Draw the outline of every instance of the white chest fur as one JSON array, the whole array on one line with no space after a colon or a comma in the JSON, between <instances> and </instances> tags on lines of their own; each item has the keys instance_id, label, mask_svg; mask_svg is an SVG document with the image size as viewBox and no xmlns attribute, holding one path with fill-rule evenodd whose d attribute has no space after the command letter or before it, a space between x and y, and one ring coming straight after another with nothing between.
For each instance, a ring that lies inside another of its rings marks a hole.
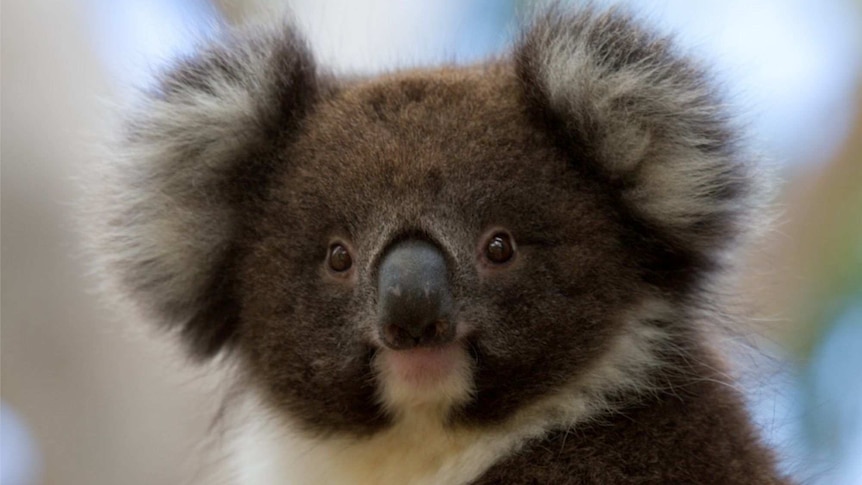
<instances>
[{"instance_id":1,"label":"white chest fur","mask_svg":"<svg viewBox=\"0 0 862 485\"><path fill-rule=\"evenodd\" d=\"M241 483L245 485L302 484L376 484L380 485L427 484L451 484L468 483L476 478L520 441L518 436L506 433L445 429L434 413L405 417L386 431L372 437L360 440L341 438L315 439L305 438L280 426L268 429L261 427L250 431L237 443Z\"/></svg>"}]
</instances>

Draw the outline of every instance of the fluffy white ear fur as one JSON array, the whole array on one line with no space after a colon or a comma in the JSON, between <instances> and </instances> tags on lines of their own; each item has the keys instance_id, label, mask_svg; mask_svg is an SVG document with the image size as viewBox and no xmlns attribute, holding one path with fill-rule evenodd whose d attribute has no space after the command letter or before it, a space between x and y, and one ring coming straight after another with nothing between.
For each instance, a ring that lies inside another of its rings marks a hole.
<instances>
[{"instance_id":1,"label":"fluffy white ear fur","mask_svg":"<svg viewBox=\"0 0 862 485\"><path fill-rule=\"evenodd\" d=\"M182 334L195 356L208 356L217 353L230 338L231 310L225 294L230 283L223 278L244 193L256 190L242 182L253 177L253 171L267 168L255 165L262 150L269 149L316 95L315 66L305 46L288 25L270 31L227 35L218 43L212 44L192 58L180 61L162 79L157 89L144 93L137 108L127 114L124 129L97 176L101 178L90 202L90 249L101 277L106 278L107 294L126 296L139 308Z\"/></svg>"},{"instance_id":2,"label":"fluffy white ear fur","mask_svg":"<svg viewBox=\"0 0 862 485\"><path fill-rule=\"evenodd\" d=\"M739 151L736 132L729 123L724 104L701 69L676 53L670 40L643 30L620 8L600 12L587 7L575 12L553 11L539 16L524 36L515 54L519 72L531 98L553 113L563 139L620 188L623 202L647 223L658 228L677 243L697 251L709 250L733 241L733 236L751 225L750 216L756 211L761 192L754 187L752 156Z\"/></svg>"}]
</instances>

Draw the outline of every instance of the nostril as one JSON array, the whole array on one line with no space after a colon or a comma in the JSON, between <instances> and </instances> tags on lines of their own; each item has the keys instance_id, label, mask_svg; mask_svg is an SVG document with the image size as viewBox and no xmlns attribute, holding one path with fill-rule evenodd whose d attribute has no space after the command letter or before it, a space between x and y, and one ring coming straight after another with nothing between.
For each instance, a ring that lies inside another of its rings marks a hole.
<instances>
[{"instance_id":1,"label":"nostril","mask_svg":"<svg viewBox=\"0 0 862 485\"><path fill-rule=\"evenodd\" d=\"M420 345L422 340L422 334L415 335L408 329L396 324L389 324L384 327L382 336L385 344L390 347L397 350L404 349L409 349Z\"/></svg>"},{"instance_id":2,"label":"nostril","mask_svg":"<svg viewBox=\"0 0 862 485\"><path fill-rule=\"evenodd\" d=\"M419 346L435 345L444 343L449 340L449 324L444 320L440 319L421 326L404 326L397 324L388 324L383 327L382 336L384 343L388 346L395 349L407 349Z\"/></svg>"},{"instance_id":3,"label":"nostril","mask_svg":"<svg viewBox=\"0 0 862 485\"><path fill-rule=\"evenodd\" d=\"M422 338L423 341L432 342L438 340L446 335L448 326L444 320L438 320L426 326L423 331Z\"/></svg>"},{"instance_id":4,"label":"nostril","mask_svg":"<svg viewBox=\"0 0 862 485\"><path fill-rule=\"evenodd\" d=\"M433 342L438 335L436 325L430 324L425 327L422 332L420 339L423 342Z\"/></svg>"}]
</instances>

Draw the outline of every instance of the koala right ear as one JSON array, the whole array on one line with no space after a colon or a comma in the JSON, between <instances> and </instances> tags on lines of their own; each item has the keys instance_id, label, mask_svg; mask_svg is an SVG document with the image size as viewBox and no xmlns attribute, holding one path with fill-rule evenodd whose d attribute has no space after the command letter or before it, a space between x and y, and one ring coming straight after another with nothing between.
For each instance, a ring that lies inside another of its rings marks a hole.
<instances>
[{"instance_id":1,"label":"koala right ear","mask_svg":"<svg viewBox=\"0 0 862 485\"><path fill-rule=\"evenodd\" d=\"M261 190L274 159L273 152L295 132L300 121L325 91L307 46L289 25L272 30L230 34L178 63L162 77L157 88L145 94L143 101L130 115L122 137L114 148L88 204L92 224L86 229L99 274L110 293L117 294L179 334L195 358L213 357L234 342L238 323L238 306L234 294L233 270L238 227L244 209Z\"/></svg>"},{"instance_id":2,"label":"koala right ear","mask_svg":"<svg viewBox=\"0 0 862 485\"><path fill-rule=\"evenodd\" d=\"M621 6L601 11L587 2L583 8L563 11L556 5L536 17L515 50L515 64L526 101L565 146L579 155L577 163L588 164L617 191L624 208L664 241L673 253L686 253L697 259L713 260L734 246L737 240L761 223L766 192L756 166L757 158L747 151L720 92L714 87L710 74L693 60L679 52L672 39L653 33Z\"/></svg>"}]
</instances>

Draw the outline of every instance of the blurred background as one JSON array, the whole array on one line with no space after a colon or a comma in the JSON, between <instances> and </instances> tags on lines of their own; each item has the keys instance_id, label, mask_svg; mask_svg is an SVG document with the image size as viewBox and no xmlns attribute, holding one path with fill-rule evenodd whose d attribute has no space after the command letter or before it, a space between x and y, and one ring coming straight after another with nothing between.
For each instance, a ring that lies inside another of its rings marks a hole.
<instances>
[{"instance_id":1,"label":"blurred background","mask_svg":"<svg viewBox=\"0 0 862 485\"><path fill-rule=\"evenodd\" d=\"M166 60L186 52L224 23L239 24L280 15L289 6L323 62L339 72L374 72L438 62L469 62L504 50L511 40L518 14L532 2L509 0L305 0L283 1L247 0L3 0L2 5L2 154L2 202L2 299L0 443L0 484L107 484L200 483L207 432L217 406L218 376L190 369L158 337L99 308L85 278L85 265L78 259L73 210L100 134L111 127L110 104L128 102ZM784 469L810 484L862 484L862 82L862 0L622 0L665 31L674 31L685 48L714 65L749 127L751 141L777 169L779 224L751 254L743 283L760 337L755 338L756 355L745 383L753 412L767 439L779 449Z\"/></svg>"}]
</instances>

